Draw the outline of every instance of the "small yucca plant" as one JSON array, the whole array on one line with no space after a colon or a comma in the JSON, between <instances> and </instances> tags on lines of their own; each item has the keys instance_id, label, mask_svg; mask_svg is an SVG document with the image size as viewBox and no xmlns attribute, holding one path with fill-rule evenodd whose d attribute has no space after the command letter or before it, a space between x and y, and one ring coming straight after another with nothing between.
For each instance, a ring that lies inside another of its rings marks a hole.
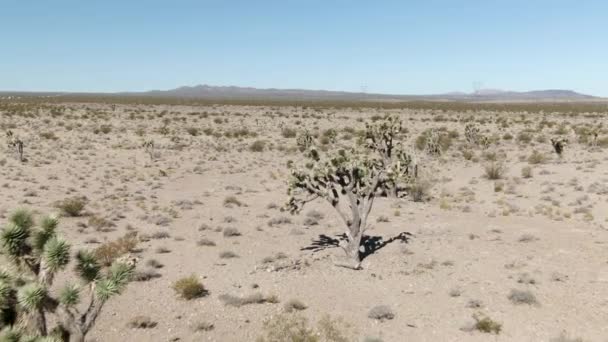
<instances>
[{"instance_id":1,"label":"small yucca plant","mask_svg":"<svg viewBox=\"0 0 608 342\"><path fill-rule=\"evenodd\" d=\"M70 261L70 244L57 235L58 220L55 216L44 217L36 228L31 212L24 210L18 210L11 215L8 222L0 233L0 248L11 265L10 271L0 270L0 341L83 341L86 334L90 331L104 304L109 298L120 293L130 281L135 265L119 261L114 263L106 271L98 262L93 253L80 250L75 256L75 271L81 280L80 284L69 283L58 291L51 291L53 280L58 272L64 270ZM76 310L83 292L89 292L91 300L86 310L82 313ZM49 329L49 321L57 323L53 329ZM54 315L56 319L48 320L48 315ZM57 296L53 296L52 292L58 292Z\"/></svg>"}]
</instances>

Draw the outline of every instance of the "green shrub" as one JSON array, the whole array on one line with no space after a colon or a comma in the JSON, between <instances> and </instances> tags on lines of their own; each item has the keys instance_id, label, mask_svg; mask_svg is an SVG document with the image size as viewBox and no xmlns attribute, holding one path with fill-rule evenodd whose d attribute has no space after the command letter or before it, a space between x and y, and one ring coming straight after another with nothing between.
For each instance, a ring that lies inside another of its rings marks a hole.
<instances>
[{"instance_id":1,"label":"green shrub","mask_svg":"<svg viewBox=\"0 0 608 342\"><path fill-rule=\"evenodd\" d=\"M173 288L176 293L183 299L190 300L206 296L208 292L203 285L197 278L195 275L191 275L191 276L180 279L173 284Z\"/></svg>"}]
</instances>

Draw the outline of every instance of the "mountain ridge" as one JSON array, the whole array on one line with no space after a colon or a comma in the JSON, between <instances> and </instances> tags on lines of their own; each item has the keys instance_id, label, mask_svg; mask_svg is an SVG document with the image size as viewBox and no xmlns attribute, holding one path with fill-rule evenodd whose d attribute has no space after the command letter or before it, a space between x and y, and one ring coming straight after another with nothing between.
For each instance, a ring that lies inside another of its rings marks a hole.
<instances>
[{"instance_id":1,"label":"mountain ridge","mask_svg":"<svg viewBox=\"0 0 608 342\"><path fill-rule=\"evenodd\" d=\"M568 101L598 100L602 98L564 89L550 89L519 92L515 91L491 89L482 89L471 93L459 92L453 92L441 94L415 95L386 94L342 91L297 89L263 88L231 86L214 86L202 84L193 86L184 86L167 90L154 90L128 94L135 94L147 96L165 96L195 98L227 98L236 97L259 98L263 97L276 98L332 99L361 100L462 100L485 101L544 101L557 100Z\"/></svg>"}]
</instances>

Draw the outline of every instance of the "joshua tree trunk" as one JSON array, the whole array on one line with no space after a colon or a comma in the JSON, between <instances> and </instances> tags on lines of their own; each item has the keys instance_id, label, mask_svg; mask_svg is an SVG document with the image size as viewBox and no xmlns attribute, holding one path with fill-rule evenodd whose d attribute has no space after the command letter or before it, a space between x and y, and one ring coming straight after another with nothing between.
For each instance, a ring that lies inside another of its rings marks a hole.
<instances>
[{"instance_id":1,"label":"joshua tree trunk","mask_svg":"<svg viewBox=\"0 0 608 342\"><path fill-rule=\"evenodd\" d=\"M348 199L351 212L350 219L345 219L348 229L346 232L347 240L341 245L347 256L344 260L335 262L337 266L345 267L355 269L361 269L361 254L360 250L362 238L367 227L367 219L372 207L375 196L375 190L379 181L380 175L378 175L374 181L370 191L362 196L356 194L350 189L346 189ZM342 217L347 218L344 214L339 211Z\"/></svg>"},{"instance_id":2,"label":"joshua tree trunk","mask_svg":"<svg viewBox=\"0 0 608 342\"><path fill-rule=\"evenodd\" d=\"M360 249L361 241L363 234L361 231L360 233L352 237L353 238L349 237L347 241L343 243L341 247L342 247L346 254L344 259L335 261L337 262L334 263L338 266L354 269L356 270L361 268L361 260Z\"/></svg>"}]
</instances>

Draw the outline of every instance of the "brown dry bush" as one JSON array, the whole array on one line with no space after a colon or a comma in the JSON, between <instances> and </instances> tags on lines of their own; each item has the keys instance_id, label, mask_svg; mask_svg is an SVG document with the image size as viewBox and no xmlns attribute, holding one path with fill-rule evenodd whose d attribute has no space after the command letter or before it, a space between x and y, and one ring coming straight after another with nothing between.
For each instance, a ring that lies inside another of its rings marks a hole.
<instances>
[{"instance_id":1,"label":"brown dry bush","mask_svg":"<svg viewBox=\"0 0 608 342\"><path fill-rule=\"evenodd\" d=\"M137 243L137 232L129 232L122 237L114 241L107 242L103 244L94 250L94 254L97 260L102 264L106 266L111 265L113 261L122 256L132 251L136 247Z\"/></svg>"}]
</instances>

